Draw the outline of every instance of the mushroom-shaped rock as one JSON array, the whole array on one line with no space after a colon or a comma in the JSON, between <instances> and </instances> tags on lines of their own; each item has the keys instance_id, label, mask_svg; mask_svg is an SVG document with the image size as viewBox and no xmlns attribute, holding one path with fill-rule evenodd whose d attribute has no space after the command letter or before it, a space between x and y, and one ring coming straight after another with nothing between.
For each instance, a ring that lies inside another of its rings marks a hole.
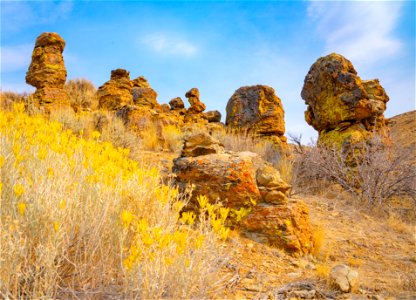
<instances>
[{"instance_id":1,"label":"mushroom-shaped rock","mask_svg":"<svg viewBox=\"0 0 416 300\"><path fill-rule=\"evenodd\" d=\"M130 76L129 72L123 69L117 69L111 71L111 78L104 85L100 86L97 92L97 96L99 100L99 107L109 110L118 110L127 105L133 104L131 91L132 89L132 85L130 80Z\"/></svg>"},{"instance_id":2,"label":"mushroom-shaped rock","mask_svg":"<svg viewBox=\"0 0 416 300\"><path fill-rule=\"evenodd\" d=\"M330 134L334 137L341 135L344 137L331 140L334 144L340 144L352 137L357 135L355 130L349 128L353 126L358 128L360 124L365 131L378 131L386 126L383 115L386 108L386 103L389 99L385 91L377 79L364 81L358 76L354 67L350 61L344 57L336 53L332 53L324 57L319 58L311 67L305 78L301 95L308 106L305 115L306 122L314 127L320 134L319 138L320 142L328 132L336 130ZM325 142L330 142L327 138Z\"/></svg>"}]
</instances>

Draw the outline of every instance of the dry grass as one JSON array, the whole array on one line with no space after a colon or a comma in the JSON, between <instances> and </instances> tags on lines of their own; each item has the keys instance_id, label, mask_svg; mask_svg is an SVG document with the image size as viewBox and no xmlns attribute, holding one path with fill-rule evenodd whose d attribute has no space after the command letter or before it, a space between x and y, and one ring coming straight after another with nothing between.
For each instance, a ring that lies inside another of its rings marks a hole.
<instances>
[{"instance_id":1,"label":"dry grass","mask_svg":"<svg viewBox=\"0 0 416 300\"><path fill-rule=\"evenodd\" d=\"M178 153L182 150L183 145L184 141L183 136L184 136L181 130L178 126L173 125L169 125L162 128L162 136L164 140L164 147L165 149L169 149L171 152Z\"/></svg>"},{"instance_id":2,"label":"dry grass","mask_svg":"<svg viewBox=\"0 0 416 300\"><path fill-rule=\"evenodd\" d=\"M337 184L348 193L356 198L356 206L364 206L370 209L385 209L389 207L389 202L396 197L410 197L416 200L416 170L412 164L413 154L411 150L392 145L385 145L377 135L374 139L345 149L310 147L297 153L297 160L295 166L295 189L306 192L317 188L323 189L331 185Z\"/></svg>"},{"instance_id":3,"label":"dry grass","mask_svg":"<svg viewBox=\"0 0 416 300\"><path fill-rule=\"evenodd\" d=\"M224 146L226 150L238 152L243 151L248 151L253 152L258 154L265 160L269 162L275 166L275 167L279 165L282 156L278 148L270 141L256 137L248 133L243 131L239 131L223 129L224 130L218 130L213 132L213 137L220 141Z\"/></svg>"},{"instance_id":4,"label":"dry grass","mask_svg":"<svg viewBox=\"0 0 416 300\"><path fill-rule=\"evenodd\" d=\"M0 165L1 169L0 254L1 259L0 278L0 294L2 298L22 299L83 298L93 299L114 298L145 299L168 298L212 298L223 286L218 271L225 261L214 224L222 229L223 224L213 223L203 215L195 227L178 214L185 204L183 197L172 186L161 184L158 169L142 169L137 163L127 158L128 150L115 148L109 143L99 143L100 133L92 131L90 140L75 136L70 130L64 130L61 123L47 121L42 116L28 117L20 106L12 113L0 112Z\"/></svg>"},{"instance_id":5,"label":"dry grass","mask_svg":"<svg viewBox=\"0 0 416 300\"><path fill-rule=\"evenodd\" d=\"M76 112L86 110L95 110L98 106L98 100L96 94L97 89L92 82L86 79L78 78L80 79L72 79L67 81L64 88L68 95L71 105Z\"/></svg>"}]
</instances>

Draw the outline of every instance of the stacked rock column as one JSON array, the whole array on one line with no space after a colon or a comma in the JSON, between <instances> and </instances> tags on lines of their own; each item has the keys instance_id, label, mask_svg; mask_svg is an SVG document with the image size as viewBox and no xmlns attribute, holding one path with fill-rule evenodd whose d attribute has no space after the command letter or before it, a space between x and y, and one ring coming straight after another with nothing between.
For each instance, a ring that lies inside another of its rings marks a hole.
<instances>
[{"instance_id":1,"label":"stacked rock column","mask_svg":"<svg viewBox=\"0 0 416 300\"><path fill-rule=\"evenodd\" d=\"M64 89L64 85L66 81L67 73L62 54L65 47L65 42L57 33L43 33L37 38L32 55L32 60L26 75L26 82L37 89L33 96L34 104L48 113L53 109L65 109L70 108L69 97Z\"/></svg>"}]
</instances>

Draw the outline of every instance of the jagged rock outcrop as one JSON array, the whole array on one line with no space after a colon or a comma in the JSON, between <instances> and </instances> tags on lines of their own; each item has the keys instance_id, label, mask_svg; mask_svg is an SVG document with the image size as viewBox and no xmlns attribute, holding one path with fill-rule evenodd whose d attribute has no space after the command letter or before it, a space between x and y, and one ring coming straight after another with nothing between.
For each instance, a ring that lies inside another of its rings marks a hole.
<instances>
[{"instance_id":1,"label":"jagged rock outcrop","mask_svg":"<svg viewBox=\"0 0 416 300\"><path fill-rule=\"evenodd\" d=\"M246 130L256 135L266 137L282 148L287 148L287 140L285 136L284 110L281 101L275 93L274 89L268 86L262 85L257 85L253 86L245 86L237 89L228 102L226 109L226 125L231 128Z\"/></svg>"},{"instance_id":2,"label":"jagged rock outcrop","mask_svg":"<svg viewBox=\"0 0 416 300\"><path fill-rule=\"evenodd\" d=\"M142 76L139 77L131 81L133 87L131 91L133 98L133 103L136 105L145 106L149 107L153 109L161 109L160 105L157 101L157 92L151 88L151 87L146 79Z\"/></svg>"},{"instance_id":3,"label":"jagged rock outcrop","mask_svg":"<svg viewBox=\"0 0 416 300\"><path fill-rule=\"evenodd\" d=\"M37 37L34 49L32 55L32 60L26 75L26 82L37 89L33 96L34 101L36 106L40 106L45 108L47 113L54 108L70 108L67 92L63 88L66 80L67 74L62 54L65 47L65 40L56 33L46 32Z\"/></svg>"},{"instance_id":4,"label":"jagged rock outcrop","mask_svg":"<svg viewBox=\"0 0 416 300\"><path fill-rule=\"evenodd\" d=\"M97 95L99 103L99 107L108 110L115 111L120 109L127 105L133 105L132 84L130 80L130 74L127 70L123 69L117 69L111 71L111 77L109 81L100 86L97 92Z\"/></svg>"},{"instance_id":5,"label":"jagged rock outcrop","mask_svg":"<svg viewBox=\"0 0 416 300\"><path fill-rule=\"evenodd\" d=\"M387 129L383 114L386 108L386 104L389 98L377 79L363 81L358 75L351 62L339 54L333 53L318 59L311 67L305 79L301 95L308 106L305 115L305 120L319 132L319 143L330 146L334 144L338 146L361 142L372 137L374 131L384 134Z\"/></svg>"},{"instance_id":6,"label":"jagged rock outcrop","mask_svg":"<svg viewBox=\"0 0 416 300\"><path fill-rule=\"evenodd\" d=\"M242 233L255 240L277 246L293 253L309 253L313 247L312 238L312 232L310 227L307 207L300 201L289 201L288 196L290 186L281 179L279 172L268 163L260 158L257 154L249 152L225 152L221 144L206 133L200 133L186 138L182 156L174 160L173 172L176 176L176 182L182 190L190 183L194 188L189 205L190 209L197 210L197 195L205 195L211 203L218 201L226 207L237 210L243 208L250 213L240 222L229 221L239 228Z\"/></svg>"}]
</instances>

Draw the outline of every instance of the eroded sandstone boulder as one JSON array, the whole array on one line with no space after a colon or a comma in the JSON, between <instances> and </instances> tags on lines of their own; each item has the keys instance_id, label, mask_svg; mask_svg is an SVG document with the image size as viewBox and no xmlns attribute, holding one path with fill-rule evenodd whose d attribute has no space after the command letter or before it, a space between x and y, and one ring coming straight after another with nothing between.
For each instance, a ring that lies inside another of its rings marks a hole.
<instances>
[{"instance_id":1,"label":"eroded sandstone boulder","mask_svg":"<svg viewBox=\"0 0 416 300\"><path fill-rule=\"evenodd\" d=\"M226 125L232 128L245 130L259 136L270 137L274 137L273 142L284 148L286 145L284 115L283 107L281 101L275 93L274 89L268 86L262 85L256 85L254 86L245 86L237 89L228 102L226 109Z\"/></svg>"},{"instance_id":2,"label":"eroded sandstone boulder","mask_svg":"<svg viewBox=\"0 0 416 300\"><path fill-rule=\"evenodd\" d=\"M239 228L243 234L257 241L280 247L292 253L308 253L313 249L312 238L312 232L309 222L308 210L302 201L289 201L288 194L291 186L282 180L279 172L257 154L249 152L226 152L220 144L206 133L188 136L185 142L182 156L174 160L173 172L176 176L176 182L183 191L189 184L194 187L189 207L197 212L198 203L197 199L199 195L205 195L211 203L219 202L226 207L237 210L243 209L250 212L241 222L229 221Z\"/></svg>"},{"instance_id":3,"label":"eroded sandstone boulder","mask_svg":"<svg viewBox=\"0 0 416 300\"><path fill-rule=\"evenodd\" d=\"M180 157L193 157L210 154L216 154L224 152L224 148L222 144L218 141L214 139L211 135L206 132L200 132L195 134L194 134L185 140L182 152Z\"/></svg>"},{"instance_id":4,"label":"eroded sandstone boulder","mask_svg":"<svg viewBox=\"0 0 416 300\"><path fill-rule=\"evenodd\" d=\"M26 75L26 82L37 89L33 96L36 106L44 106L48 112L54 107L66 108L70 107L67 93L63 88L66 80L67 74L62 54L65 47L65 41L56 33L44 32L36 40L35 46L32 55L32 60Z\"/></svg>"},{"instance_id":5,"label":"eroded sandstone boulder","mask_svg":"<svg viewBox=\"0 0 416 300\"><path fill-rule=\"evenodd\" d=\"M117 69L111 71L111 77L109 81L100 86L97 92L97 95L99 103L99 108L115 111L118 110L127 105L133 105L132 84L130 80L130 74L127 70L123 69Z\"/></svg>"},{"instance_id":6,"label":"eroded sandstone boulder","mask_svg":"<svg viewBox=\"0 0 416 300\"><path fill-rule=\"evenodd\" d=\"M161 109L160 105L157 101L157 93L156 91L152 89L145 77L141 76L131 81L132 85L133 86L131 91L133 98L133 103L136 105L146 106L152 108L156 108Z\"/></svg>"},{"instance_id":7,"label":"eroded sandstone boulder","mask_svg":"<svg viewBox=\"0 0 416 300\"><path fill-rule=\"evenodd\" d=\"M181 110L185 108L184 102L183 101L180 97L176 97L176 98L171 99L169 103L171 110Z\"/></svg>"},{"instance_id":8,"label":"eroded sandstone boulder","mask_svg":"<svg viewBox=\"0 0 416 300\"><path fill-rule=\"evenodd\" d=\"M386 126L383 114L386 108L386 104L389 98L377 79L364 81L358 76L356 71L351 62L339 54L333 53L332 54L319 58L311 67L305 78L304 84L301 95L308 106L305 115L306 122L314 127L319 133L319 142L329 145L333 144L340 145L354 141L362 141L372 136L372 133L376 131L381 132L386 129Z\"/></svg>"},{"instance_id":9,"label":"eroded sandstone boulder","mask_svg":"<svg viewBox=\"0 0 416 300\"><path fill-rule=\"evenodd\" d=\"M221 120L221 113L219 111L215 110L213 111L208 111L204 113L205 116L209 123L220 122Z\"/></svg>"}]
</instances>

